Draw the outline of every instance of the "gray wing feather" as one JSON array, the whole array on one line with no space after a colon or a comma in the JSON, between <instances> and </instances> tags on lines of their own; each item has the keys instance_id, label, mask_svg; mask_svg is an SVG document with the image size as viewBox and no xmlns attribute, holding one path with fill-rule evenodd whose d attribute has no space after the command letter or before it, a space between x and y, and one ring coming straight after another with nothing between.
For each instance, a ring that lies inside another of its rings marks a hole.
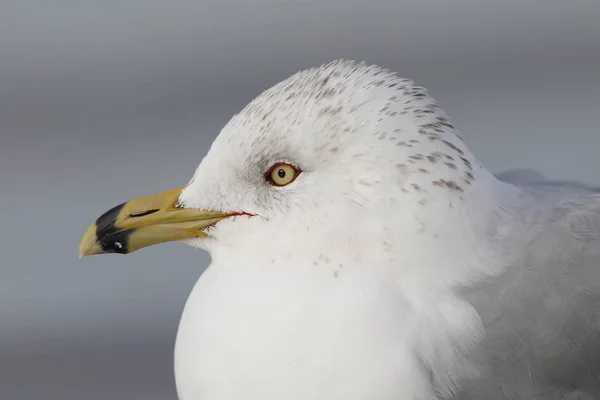
<instances>
[{"instance_id":1,"label":"gray wing feather","mask_svg":"<svg viewBox=\"0 0 600 400\"><path fill-rule=\"evenodd\" d=\"M567 194L575 192L579 192L600 193L600 187L594 186L572 181L547 179L544 175L534 170L528 169L506 171L495 175L501 181L525 188L530 188L534 190Z\"/></svg>"},{"instance_id":2,"label":"gray wing feather","mask_svg":"<svg viewBox=\"0 0 600 400\"><path fill-rule=\"evenodd\" d=\"M514 212L515 218L508 235L496 240L506 243L507 259L512 260L505 273L491 281L464 290L463 295L479 311L485 330L485 338L471 356L472 360L480 365L484 373L483 377L465 382L462 393L455 399L516 400L600 399L600 195L594 194L592 189L569 183L563 186L537 185L525 180L525 199Z\"/></svg>"},{"instance_id":3,"label":"gray wing feather","mask_svg":"<svg viewBox=\"0 0 600 400\"><path fill-rule=\"evenodd\" d=\"M513 184L520 185L529 183L536 182L546 181L547 179L544 175L537 171L530 169L519 169L517 170L512 170L506 171L496 174L496 178L502 181Z\"/></svg>"}]
</instances>

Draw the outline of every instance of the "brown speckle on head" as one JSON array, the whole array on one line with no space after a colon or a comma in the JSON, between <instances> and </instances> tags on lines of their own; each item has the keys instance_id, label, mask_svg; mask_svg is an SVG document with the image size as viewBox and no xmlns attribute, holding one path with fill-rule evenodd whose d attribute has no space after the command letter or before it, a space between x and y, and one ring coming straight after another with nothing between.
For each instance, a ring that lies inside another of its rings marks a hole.
<instances>
[{"instance_id":1,"label":"brown speckle on head","mask_svg":"<svg viewBox=\"0 0 600 400\"><path fill-rule=\"evenodd\" d=\"M456 170L457 168L455 164L449 162L445 162L443 163L451 169Z\"/></svg>"},{"instance_id":2,"label":"brown speckle on head","mask_svg":"<svg viewBox=\"0 0 600 400\"><path fill-rule=\"evenodd\" d=\"M275 90L270 90L247 108L237 120L236 128L243 124L267 140L263 143L253 139L252 135L237 135L230 148L244 148L244 140L252 143L252 147L261 148L271 157L289 158L293 162L299 162L307 172L329 167L332 174L340 170L335 163L348 163L346 170L355 168L352 183L360 196L376 196L379 182L392 182L408 196L399 196L396 188L380 198L398 202L407 198L415 203L428 192L431 196L445 194L431 186L446 189L446 193L468 191L470 197L477 189L471 186L475 176L470 171L477 165L468 150L459 141L459 135L433 99L429 97L424 89L407 80L403 80L384 70L362 64L340 61L324 67L320 67L301 73ZM427 205L432 208L442 203L432 200Z\"/></svg>"},{"instance_id":3,"label":"brown speckle on head","mask_svg":"<svg viewBox=\"0 0 600 400\"><path fill-rule=\"evenodd\" d=\"M442 140L443 143L450 148L455 151L460 155L462 156L464 154L463 151L450 142L445 140Z\"/></svg>"},{"instance_id":4,"label":"brown speckle on head","mask_svg":"<svg viewBox=\"0 0 600 400\"><path fill-rule=\"evenodd\" d=\"M321 92L321 98L325 99L333 97L336 93L336 90L333 88L327 88Z\"/></svg>"},{"instance_id":5,"label":"brown speckle on head","mask_svg":"<svg viewBox=\"0 0 600 400\"><path fill-rule=\"evenodd\" d=\"M449 189L453 191L462 192L463 192L463 190L455 181L449 180L440 179L432 182L434 186L436 186Z\"/></svg>"},{"instance_id":6,"label":"brown speckle on head","mask_svg":"<svg viewBox=\"0 0 600 400\"><path fill-rule=\"evenodd\" d=\"M273 112L272 108L271 110L266 111L263 115L262 118L263 121L267 119Z\"/></svg>"},{"instance_id":7,"label":"brown speckle on head","mask_svg":"<svg viewBox=\"0 0 600 400\"><path fill-rule=\"evenodd\" d=\"M329 106L324 106L319 112L319 117L322 117L327 115L331 116L335 116L341 112L342 108L341 106L335 107L336 108Z\"/></svg>"},{"instance_id":8,"label":"brown speckle on head","mask_svg":"<svg viewBox=\"0 0 600 400\"><path fill-rule=\"evenodd\" d=\"M426 156L429 161L430 162L434 164L437 163L437 157L435 155L431 154Z\"/></svg>"},{"instance_id":9,"label":"brown speckle on head","mask_svg":"<svg viewBox=\"0 0 600 400\"><path fill-rule=\"evenodd\" d=\"M471 164L469 160L463 157L460 157L463 162L465 166L471 170L473 169Z\"/></svg>"},{"instance_id":10,"label":"brown speckle on head","mask_svg":"<svg viewBox=\"0 0 600 400\"><path fill-rule=\"evenodd\" d=\"M320 260L326 262L324 263L328 264L330 263L330 259L324 254L320 254L319 257Z\"/></svg>"}]
</instances>

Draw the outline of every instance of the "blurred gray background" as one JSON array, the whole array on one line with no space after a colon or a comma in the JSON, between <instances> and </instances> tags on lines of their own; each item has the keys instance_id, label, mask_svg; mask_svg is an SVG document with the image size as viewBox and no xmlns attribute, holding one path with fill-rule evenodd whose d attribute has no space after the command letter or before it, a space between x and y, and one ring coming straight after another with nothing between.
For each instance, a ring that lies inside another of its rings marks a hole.
<instances>
[{"instance_id":1,"label":"blurred gray background","mask_svg":"<svg viewBox=\"0 0 600 400\"><path fill-rule=\"evenodd\" d=\"M600 184L600 0L559 0L429 0L340 0L170 1L98 0L94 1L0 0L0 345L0 399L175 400L171 354L180 314L188 294L209 260L207 255L177 242L152 247L129 256L76 258L78 243L89 224L103 211L122 201L186 183L223 124L258 93L296 71L341 57L382 64L428 88L450 115L480 160L495 173L510 168L535 168L550 177Z\"/></svg>"}]
</instances>

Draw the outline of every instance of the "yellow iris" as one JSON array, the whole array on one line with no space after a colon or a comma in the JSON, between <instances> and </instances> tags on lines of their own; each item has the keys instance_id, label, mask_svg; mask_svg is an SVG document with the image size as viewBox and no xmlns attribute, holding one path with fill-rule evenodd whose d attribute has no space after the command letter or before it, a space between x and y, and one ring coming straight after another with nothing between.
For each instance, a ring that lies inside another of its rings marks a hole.
<instances>
[{"instance_id":1,"label":"yellow iris","mask_svg":"<svg viewBox=\"0 0 600 400\"><path fill-rule=\"evenodd\" d=\"M289 184L293 182L299 174L301 172L293 166L289 164L285 163L278 163L271 167L267 175L267 179L273 184L277 186L284 186Z\"/></svg>"}]
</instances>

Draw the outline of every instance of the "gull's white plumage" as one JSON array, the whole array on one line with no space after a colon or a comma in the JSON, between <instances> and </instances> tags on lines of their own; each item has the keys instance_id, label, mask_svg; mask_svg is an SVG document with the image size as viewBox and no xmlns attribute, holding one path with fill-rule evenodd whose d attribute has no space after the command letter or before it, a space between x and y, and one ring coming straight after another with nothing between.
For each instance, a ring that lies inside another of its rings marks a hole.
<instances>
[{"instance_id":1,"label":"gull's white plumage","mask_svg":"<svg viewBox=\"0 0 600 400\"><path fill-rule=\"evenodd\" d=\"M179 199L183 206L255 214L226 219L211 229L209 238L190 242L211 252L212 263L193 289L182 316L175 353L176 384L181 400L268 399L360 400L439 399L557 399L570 395L600 396L597 379L574 379L567 365L589 375L599 360L596 352L582 367L574 354L597 351L600 265L597 246L600 218L598 198L583 192L542 196L543 187L531 190L500 181L478 164L448 119L423 89L379 67L343 61L300 72L261 94L225 126ZM278 161L290 162L304 171L292 185L274 188L264 180L265 170ZM557 318L559 322L531 323L534 315ZM554 253L563 244L572 257ZM538 307L523 311L518 302ZM566 343L575 343L578 348L570 351ZM562 367L548 370L554 362ZM558 326L567 334L552 331ZM589 314L576 310L585 306Z\"/></svg>"}]
</instances>

